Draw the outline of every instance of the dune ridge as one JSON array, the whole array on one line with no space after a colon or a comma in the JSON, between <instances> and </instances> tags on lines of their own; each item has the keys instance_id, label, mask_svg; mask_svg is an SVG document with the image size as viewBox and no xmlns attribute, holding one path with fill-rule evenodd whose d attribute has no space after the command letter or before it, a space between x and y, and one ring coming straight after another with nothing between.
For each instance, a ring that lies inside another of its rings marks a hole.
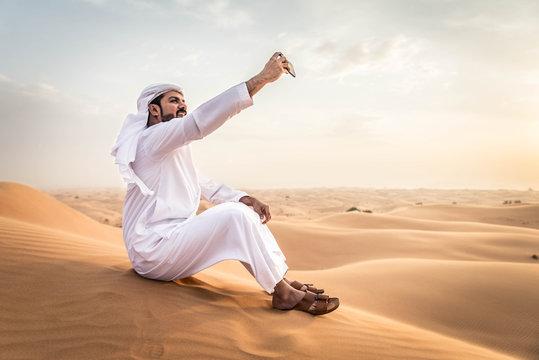
<instances>
[{"instance_id":1,"label":"dune ridge","mask_svg":"<svg viewBox=\"0 0 539 360\"><path fill-rule=\"evenodd\" d=\"M461 206L439 205L417 206L393 210L390 214L408 217L433 220L450 221L469 221L503 225L539 229L539 205L535 204L521 204L523 205L501 206L483 206L471 205Z\"/></svg>"},{"instance_id":2,"label":"dune ridge","mask_svg":"<svg viewBox=\"0 0 539 360\"><path fill-rule=\"evenodd\" d=\"M539 263L530 258L531 252L539 253L539 230L504 224L487 224L474 217L471 222L394 215L342 214L313 220L270 221L270 227L287 255L290 268L289 277L314 281L341 298L342 306L329 316L317 317L298 312L277 311L270 308L270 299L239 263L223 262L190 278L164 283L141 278L132 270L124 248L120 229L98 223L36 190L20 184L0 183L0 248L4 258L1 264L0 352L7 358L102 359L190 358L195 359L310 358L350 359L533 359L539 352L539 312L536 305L539 301Z\"/></svg>"}]
</instances>

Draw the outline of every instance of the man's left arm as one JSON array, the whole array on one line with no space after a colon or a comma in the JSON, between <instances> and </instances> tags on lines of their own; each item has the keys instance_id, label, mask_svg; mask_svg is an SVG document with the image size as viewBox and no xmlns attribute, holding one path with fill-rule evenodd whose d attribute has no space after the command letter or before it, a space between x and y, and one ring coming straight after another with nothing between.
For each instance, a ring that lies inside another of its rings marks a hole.
<instances>
[{"instance_id":1,"label":"man's left arm","mask_svg":"<svg viewBox=\"0 0 539 360\"><path fill-rule=\"evenodd\" d=\"M198 180L201 190L201 197L205 200L210 202L214 204L218 204L226 202L237 202L243 197L248 195L246 192L240 191L234 189L225 184L220 184L216 183L200 171L201 170L196 169Z\"/></svg>"},{"instance_id":2,"label":"man's left arm","mask_svg":"<svg viewBox=\"0 0 539 360\"><path fill-rule=\"evenodd\" d=\"M252 207L255 212L259 215L263 224L266 224L271 218L269 206L250 196L245 192L236 190L225 184L220 184L216 183L197 169L196 169L202 197L205 200L215 204L219 204L225 202L241 202L246 205Z\"/></svg>"}]
</instances>

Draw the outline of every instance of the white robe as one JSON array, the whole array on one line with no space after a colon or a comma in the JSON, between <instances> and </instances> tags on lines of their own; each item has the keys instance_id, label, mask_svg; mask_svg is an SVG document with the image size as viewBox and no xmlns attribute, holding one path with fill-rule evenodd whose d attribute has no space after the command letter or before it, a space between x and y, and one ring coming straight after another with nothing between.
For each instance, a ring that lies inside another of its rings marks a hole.
<instances>
[{"instance_id":1,"label":"white robe","mask_svg":"<svg viewBox=\"0 0 539 360\"><path fill-rule=\"evenodd\" d=\"M192 275L223 260L240 260L266 291L272 293L276 283L282 280L288 268L283 255L267 226L262 224L260 218L252 209L237 201L247 194L233 189L223 184L216 184L197 170L192 161L189 143L201 139L218 128L228 119L253 103L245 83L241 83L212 99L185 116L151 126L144 130L138 142L136 158L132 165L135 172L150 189L154 190L154 195L144 196L136 184L129 184L123 210L123 235L128 254L135 271L145 277L167 281ZM218 205L196 216L201 197Z\"/></svg>"}]
</instances>

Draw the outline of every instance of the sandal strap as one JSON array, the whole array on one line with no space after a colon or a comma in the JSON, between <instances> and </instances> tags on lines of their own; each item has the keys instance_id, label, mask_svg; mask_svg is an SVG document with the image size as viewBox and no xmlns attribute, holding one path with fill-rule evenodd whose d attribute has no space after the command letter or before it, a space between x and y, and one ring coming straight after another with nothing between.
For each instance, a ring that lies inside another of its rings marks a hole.
<instances>
[{"instance_id":1,"label":"sandal strap","mask_svg":"<svg viewBox=\"0 0 539 360\"><path fill-rule=\"evenodd\" d=\"M327 295L323 295L311 293L308 293L304 296L312 296L312 301L307 309L298 307L299 303L293 308L307 312L313 315L321 315L326 314L334 310L338 307L339 303L338 302L338 298L331 298ZM330 303L333 305L335 300L337 301L336 306L335 306L328 310Z\"/></svg>"},{"instance_id":2,"label":"sandal strap","mask_svg":"<svg viewBox=\"0 0 539 360\"><path fill-rule=\"evenodd\" d=\"M307 286L307 290L312 292L315 293L323 293L324 291L325 290L319 289L316 287L312 285L314 284L305 284L303 285Z\"/></svg>"},{"instance_id":3,"label":"sandal strap","mask_svg":"<svg viewBox=\"0 0 539 360\"><path fill-rule=\"evenodd\" d=\"M289 285L298 290L302 290L300 289L306 284L302 284L301 282L295 280Z\"/></svg>"},{"instance_id":4,"label":"sandal strap","mask_svg":"<svg viewBox=\"0 0 539 360\"><path fill-rule=\"evenodd\" d=\"M312 283L302 283L298 281L295 280L289 284L296 289L302 291L309 291L315 293L323 293L324 291L315 287L314 287Z\"/></svg>"},{"instance_id":5,"label":"sandal strap","mask_svg":"<svg viewBox=\"0 0 539 360\"><path fill-rule=\"evenodd\" d=\"M312 311L312 312L316 314L323 314L327 312L327 304L328 306L329 297L325 298L320 298L319 294L315 294L315 299L312 305L314 307Z\"/></svg>"},{"instance_id":6,"label":"sandal strap","mask_svg":"<svg viewBox=\"0 0 539 360\"><path fill-rule=\"evenodd\" d=\"M329 301L329 295L325 294L315 293L318 297L318 300Z\"/></svg>"}]
</instances>

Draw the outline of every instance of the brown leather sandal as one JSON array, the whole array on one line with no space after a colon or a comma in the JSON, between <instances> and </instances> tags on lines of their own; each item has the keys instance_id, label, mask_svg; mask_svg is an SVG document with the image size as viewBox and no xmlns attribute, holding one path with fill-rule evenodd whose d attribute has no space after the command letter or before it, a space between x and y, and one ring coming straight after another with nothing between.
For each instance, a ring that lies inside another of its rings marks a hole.
<instances>
[{"instance_id":1,"label":"brown leather sandal","mask_svg":"<svg viewBox=\"0 0 539 360\"><path fill-rule=\"evenodd\" d=\"M318 289L311 284L304 284L298 281L294 281L289 284L294 288L294 289L302 291L309 291L313 293L320 294L324 293L324 289Z\"/></svg>"},{"instance_id":2,"label":"brown leather sandal","mask_svg":"<svg viewBox=\"0 0 539 360\"><path fill-rule=\"evenodd\" d=\"M326 295L314 294L307 291L305 295L292 309L307 312L313 315L321 315L329 313L333 311L339 307L340 303L338 298L331 298Z\"/></svg>"}]
</instances>

